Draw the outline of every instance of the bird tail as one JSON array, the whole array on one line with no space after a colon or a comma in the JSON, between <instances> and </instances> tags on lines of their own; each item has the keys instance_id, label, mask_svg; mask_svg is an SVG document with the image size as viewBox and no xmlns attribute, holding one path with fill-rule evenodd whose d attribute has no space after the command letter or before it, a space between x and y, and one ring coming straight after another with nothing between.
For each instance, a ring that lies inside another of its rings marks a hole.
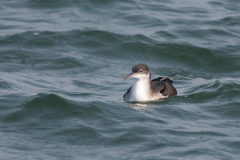
<instances>
[{"instance_id":1,"label":"bird tail","mask_svg":"<svg viewBox=\"0 0 240 160\"><path fill-rule=\"evenodd\" d=\"M174 74L167 76L159 80L162 81L168 78L176 75L177 74Z\"/></svg>"}]
</instances>

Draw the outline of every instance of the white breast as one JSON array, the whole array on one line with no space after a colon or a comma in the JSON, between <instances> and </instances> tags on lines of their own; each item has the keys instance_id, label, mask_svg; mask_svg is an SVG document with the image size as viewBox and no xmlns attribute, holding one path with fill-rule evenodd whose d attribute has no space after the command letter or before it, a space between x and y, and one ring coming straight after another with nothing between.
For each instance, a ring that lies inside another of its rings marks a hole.
<instances>
[{"instance_id":1,"label":"white breast","mask_svg":"<svg viewBox=\"0 0 240 160\"><path fill-rule=\"evenodd\" d=\"M154 93L151 92L151 87L149 81L143 80L138 80L136 81L135 81L131 88L130 92L125 95L124 97L124 101L127 102L132 102L137 101L139 102L150 101L162 98L166 98L168 96L163 96L162 94L158 92Z\"/></svg>"},{"instance_id":2,"label":"white breast","mask_svg":"<svg viewBox=\"0 0 240 160\"><path fill-rule=\"evenodd\" d=\"M129 101L147 101L149 100L150 90L149 85L146 84L150 83L143 80L137 80L137 82L136 80L132 86L131 90L128 96Z\"/></svg>"}]
</instances>

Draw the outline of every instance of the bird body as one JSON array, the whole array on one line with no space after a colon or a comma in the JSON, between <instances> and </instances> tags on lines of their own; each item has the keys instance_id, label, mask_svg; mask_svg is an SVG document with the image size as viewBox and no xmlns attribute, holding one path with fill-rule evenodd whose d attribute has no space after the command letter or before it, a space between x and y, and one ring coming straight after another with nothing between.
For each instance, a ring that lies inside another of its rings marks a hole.
<instances>
[{"instance_id":1,"label":"bird body","mask_svg":"<svg viewBox=\"0 0 240 160\"><path fill-rule=\"evenodd\" d=\"M132 72L129 76L125 77L124 80L128 79L133 77L137 79L133 84L123 96L124 102L142 102L156 100L161 98L165 98L170 96L177 95L177 92L174 86L172 86L172 81L167 77L161 77L154 79L151 82L151 74L148 67L144 64L138 64L133 67Z\"/></svg>"}]
</instances>

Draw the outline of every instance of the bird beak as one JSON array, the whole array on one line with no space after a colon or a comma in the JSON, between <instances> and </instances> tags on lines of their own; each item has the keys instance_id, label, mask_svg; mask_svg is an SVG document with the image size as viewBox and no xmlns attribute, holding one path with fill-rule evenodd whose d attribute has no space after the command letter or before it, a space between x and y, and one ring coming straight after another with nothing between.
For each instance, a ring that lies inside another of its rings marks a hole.
<instances>
[{"instance_id":1,"label":"bird beak","mask_svg":"<svg viewBox=\"0 0 240 160\"><path fill-rule=\"evenodd\" d=\"M131 74L125 77L124 76L124 80L128 79L132 77L133 77L134 74L132 72Z\"/></svg>"}]
</instances>

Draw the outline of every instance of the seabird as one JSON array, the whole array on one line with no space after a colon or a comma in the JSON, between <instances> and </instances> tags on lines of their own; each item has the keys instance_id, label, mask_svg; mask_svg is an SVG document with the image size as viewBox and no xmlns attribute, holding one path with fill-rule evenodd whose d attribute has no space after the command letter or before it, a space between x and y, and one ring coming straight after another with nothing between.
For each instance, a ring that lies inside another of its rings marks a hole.
<instances>
[{"instance_id":1,"label":"seabird","mask_svg":"<svg viewBox=\"0 0 240 160\"><path fill-rule=\"evenodd\" d=\"M123 96L124 102L143 102L156 100L161 98L165 98L171 96L177 95L177 91L173 85L172 86L173 81L168 78L175 75L175 74L165 77L159 77L151 81L151 74L147 65L143 64L136 64L132 69L132 73L124 78L124 80L128 79L133 77L137 79L134 83Z\"/></svg>"}]
</instances>

